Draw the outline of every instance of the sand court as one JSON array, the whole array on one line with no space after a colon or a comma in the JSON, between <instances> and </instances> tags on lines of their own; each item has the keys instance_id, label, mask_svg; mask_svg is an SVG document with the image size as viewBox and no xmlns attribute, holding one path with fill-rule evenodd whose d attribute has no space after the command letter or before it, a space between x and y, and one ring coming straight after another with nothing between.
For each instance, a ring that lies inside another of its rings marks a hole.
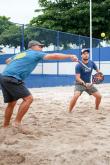
<instances>
[{"instance_id":1,"label":"sand court","mask_svg":"<svg viewBox=\"0 0 110 165\"><path fill-rule=\"evenodd\" d=\"M76 105L74 112L70 113L67 112L69 102L74 92L74 86L58 87L38 88L30 89L34 97L34 101L31 106L23 121L23 125L27 128L27 132L23 132L11 126L4 131L2 124L5 106L6 106L3 102L2 94L0 97L0 165L38 165L110 165L110 84L102 84L96 86L102 94L102 101L100 106L100 110L96 111L95 108L95 101L94 97L84 93L82 95L79 99ZM17 108L21 101L20 99L13 113L16 114ZM13 120L15 115L13 115L12 121Z\"/></svg>"}]
</instances>

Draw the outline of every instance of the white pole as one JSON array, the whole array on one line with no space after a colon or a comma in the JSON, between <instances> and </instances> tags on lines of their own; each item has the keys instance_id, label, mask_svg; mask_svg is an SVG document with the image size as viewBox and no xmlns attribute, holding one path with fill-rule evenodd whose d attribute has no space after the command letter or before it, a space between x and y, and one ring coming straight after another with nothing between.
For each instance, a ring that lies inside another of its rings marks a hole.
<instances>
[{"instance_id":1,"label":"white pole","mask_svg":"<svg viewBox=\"0 0 110 165\"><path fill-rule=\"evenodd\" d=\"M90 0L90 58L92 61L92 0Z\"/></svg>"}]
</instances>

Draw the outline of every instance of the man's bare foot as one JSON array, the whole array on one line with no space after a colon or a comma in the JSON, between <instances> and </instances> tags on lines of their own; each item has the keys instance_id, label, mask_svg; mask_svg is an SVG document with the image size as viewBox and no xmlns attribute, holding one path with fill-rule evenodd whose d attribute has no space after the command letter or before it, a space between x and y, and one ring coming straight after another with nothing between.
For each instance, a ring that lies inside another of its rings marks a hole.
<instances>
[{"instance_id":1,"label":"man's bare foot","mask_svg":"<svg viewBox=\"0 0 110 165\"><path fill-rule=\"evenodd\" d=\"M13 122L12 125L13 127L17 128L21 127L21 123L15 122Z\"/></svg>"},{"instance_id":2,"label":"man's bare foot","mask_svg":"<svg viewBox=\"0 0 110 165\"><path fill-rule=\"evenodd\" d=\"M67 112L71 113L74 112L74 109L70 110Z\"/></svg>"},{"instance_id":3,"label":"man's bare foot","mask_svg":"<svg viewBox=\"0 0 110 165\"><path fill-rule=\"evenodd\" d=\"M23 133L24 134L28 134L33 133L26 127L21 125L21 123L14 122L12 125L17 131Z\"/></svg>"},{"instance_id":4,"label":"man's bare foot","mask_svg":"<svg viewBox=\"0 0 110 165\"><path fill-rule=\"evenodd\" d=\"M99 110L99 107L94 108L97 110Z\"/></svg>"},{"instance_id":5,"label":"man's bare foot","mask_svg":"<svg viewBox=\"0 0 110 165\"><path fill-rule=\"evenodd\" d=\"M3 125L3 127L4 129L9 128L9 125Z\"/></svg>"}]
</instances>

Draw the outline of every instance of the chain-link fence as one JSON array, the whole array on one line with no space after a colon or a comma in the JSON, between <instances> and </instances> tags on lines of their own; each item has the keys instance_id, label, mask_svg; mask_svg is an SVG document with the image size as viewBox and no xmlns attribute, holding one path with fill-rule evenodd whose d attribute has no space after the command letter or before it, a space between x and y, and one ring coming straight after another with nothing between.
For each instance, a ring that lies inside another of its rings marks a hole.
<instances>
[{"instance_id":1,"label":"chain-link fence","mask_svg":"<svg viewBox=\"0 0 110 165\"><path fill-rule=\"evenodd\" d=\"M28 42L31 40L37 40L44 43L45 45L44 51L54 51L74 49L89 48L90 46L90 38L85 36L77 35L72 34L58 31L41 28L34 26L27 25L21 24L12 24L12 26L10 26L9 30L7 30L0 35L0 44L1 46L5 46L6 53L17 53L26 49L27 49ZM92 41L92 47L94 48L98 47L97 48L110 45L109 44L109 42L107 43L104 39L103 41L99 39L93 38Z\"/></svg>"}]
</instances>

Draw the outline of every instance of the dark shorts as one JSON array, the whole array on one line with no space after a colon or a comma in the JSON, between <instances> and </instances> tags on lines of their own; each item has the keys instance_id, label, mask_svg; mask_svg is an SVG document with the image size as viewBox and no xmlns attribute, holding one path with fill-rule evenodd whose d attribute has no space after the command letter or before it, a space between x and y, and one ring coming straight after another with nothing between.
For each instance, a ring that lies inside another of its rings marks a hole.
<instances>
[{"instance_id":1,"label":"dark shorts","mask_svg":"<svg viewBox=\"0 0 110 165\"><path fill-rule=\"evenodd\" d=\"M4 99L5 104L6 103L18 100L18 99L26 97L30 95L31 95L31 94L27 88L25 86L24 82L13 77L3 76L0 75L0 83Z\"/></svg>"},{"instance_id":2,"label":"dark shorts","mask_svg":"<svg viewBox=\"0 0 110 165\"><path fill-rule=\"evenodd\" d=\"M85 86L78 84L76 84L75 87L75 91L79 91L82 95L82 91L83 93L84 91L88 93L90 95L91 95L96 92L98 91L96 87L92 85L93 86L89 89L88 90Z\"/></svg>"}]
</instances>

